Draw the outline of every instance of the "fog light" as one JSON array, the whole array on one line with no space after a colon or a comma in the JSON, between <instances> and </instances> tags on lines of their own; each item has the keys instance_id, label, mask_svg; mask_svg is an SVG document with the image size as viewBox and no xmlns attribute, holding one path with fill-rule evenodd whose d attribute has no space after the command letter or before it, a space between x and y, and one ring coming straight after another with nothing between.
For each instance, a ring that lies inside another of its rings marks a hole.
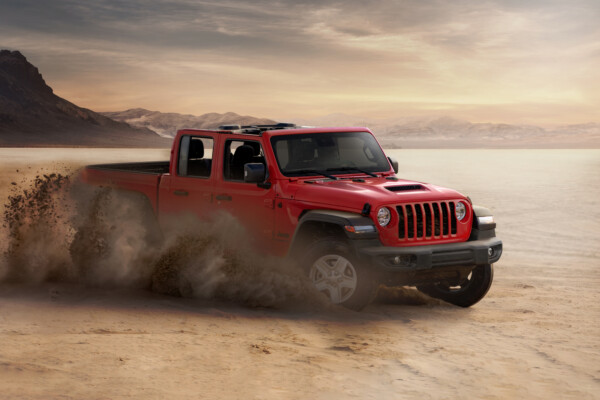
<instances>
[{"instance_id":1,"label":"fog light","mask_svg":"<svg viewBox=\"0 0 600 400\"><path fill-rule=\"evenodd\" d=\"M398 256L389 257L388 259L388 263L394 266L403 267L410 267L415 260L416 259L414 255L396 255Z\"/></svg>"},{"instance_id":2,"label":"fog light","mask_svg":"<svg viewBox=\"0 0 600 400\"><path fill-rule=\"evenodd\" d=\"M488 256L491 257L494 255L494 249L490 247L489 249L488 247Z\"/></svg>"}]
</instances>

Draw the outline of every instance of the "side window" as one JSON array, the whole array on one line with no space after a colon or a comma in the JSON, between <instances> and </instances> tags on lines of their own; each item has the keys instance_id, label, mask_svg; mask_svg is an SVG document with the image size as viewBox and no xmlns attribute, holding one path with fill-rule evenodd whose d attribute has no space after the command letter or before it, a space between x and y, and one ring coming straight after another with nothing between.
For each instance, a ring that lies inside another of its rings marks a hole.
<instances>
[{"instance_id":1,"label":"side window","mask_svg":"<svg viewBox=\"0 0 600 400\"><path fill-rule=\"evenodd\" d=\"M259 163L266 164L261 144L257 141L249 140L227 140L225 144L224 159L224 179L229 180L244 181L244 165L248 163Z\"/></svg>"},{"instance_id":2,"label":"side window","mask_svg":"<svg viewBox=\"0 0 600 400\"><path fill-rule=\"evenodd\" d=\"M209 177L211 173L213 144L214 140L211 138L205 137L183 136L180 145L178 171L178 175L182 176L199 177Z\"/></svg>"}]
</instances>

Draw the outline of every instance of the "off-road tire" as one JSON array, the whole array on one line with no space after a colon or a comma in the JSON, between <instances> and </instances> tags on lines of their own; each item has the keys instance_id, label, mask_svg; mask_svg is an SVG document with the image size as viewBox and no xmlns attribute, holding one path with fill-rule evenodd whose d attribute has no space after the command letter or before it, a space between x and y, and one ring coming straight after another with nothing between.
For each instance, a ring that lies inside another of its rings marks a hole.
<instances>
[{"instance_id":1,"label":"off-road tire","mask_svg":"<svg viewBox=\"0 0 600 400\"><path fill-rule=\"evenodd\" d=\"M490 288L493 280L493 266L490 264L480 265L475 267L467 279L457 285L450 286L450 284L443 282L433 284L416 286L418 290L434 298L440 299L449 303L462 307L469 307L477 303L486 295Z\"/></svg>"}]
</instances>

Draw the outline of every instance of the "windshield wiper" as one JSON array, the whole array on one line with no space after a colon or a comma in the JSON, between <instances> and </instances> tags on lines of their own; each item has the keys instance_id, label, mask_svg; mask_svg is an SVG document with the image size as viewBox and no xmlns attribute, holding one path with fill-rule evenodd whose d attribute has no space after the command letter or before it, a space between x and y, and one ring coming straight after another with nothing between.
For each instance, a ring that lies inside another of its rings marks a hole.
<instances>
[{"instance_id":1,"label":"windshield wiper","mask_svg":"<svg viewBox=\"0 0 600 400\"><path fill-rule=\"evenodd\" d=\"M338 178L332 175L325 173L325 172L314 169L298 169L296 170L288 170L284 172L289 173L308 174L310 173L324 176L328 178L333 180L337 180Z\"/></svg>"},{"instance_id":2,"label":"windshield wiper","mask_svg":"<svg viewBox=\"0 0 600 400\"><path fill-rule=\"evenodd\" d=\"M354 171L358 172L363 173L372 177L378 177L377 175L372 173L358 168L352 167L341 167L337 168L330 168L326 169L327 172L332 171Z\"/></svg>"}]
</instances>

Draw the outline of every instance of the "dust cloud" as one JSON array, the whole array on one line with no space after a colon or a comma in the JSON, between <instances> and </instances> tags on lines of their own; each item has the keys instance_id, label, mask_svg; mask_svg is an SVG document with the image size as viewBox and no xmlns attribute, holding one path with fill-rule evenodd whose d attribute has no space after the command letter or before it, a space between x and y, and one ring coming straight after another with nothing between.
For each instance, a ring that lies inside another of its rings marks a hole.
<instances>
[{"instance_id":1,"label":"dust cloud","mask_svg":"<svg viewBox=\"0 0 600 400\"><path fill-rule=\"evenodd\" d=\"M289 307L298 305L328 307L325 297L316 291L299 269L281 260L260 254L247 243L248 234L235 218L227 214L218 214L208 221L200 221L190 215L175 217L165 222L163 230L159 228L149 203L145 197L106 188L97 188L77 182L76 174L67 175L52 173L37 176L32 182L15 183L5 205L2 237L5 245L0 263L0 281L10 282L37 283L52 281L73 282L92 286L130 288L150 288L154 291L170 295L227 301L252 307Z\"/></svg>"}]
</instances>

